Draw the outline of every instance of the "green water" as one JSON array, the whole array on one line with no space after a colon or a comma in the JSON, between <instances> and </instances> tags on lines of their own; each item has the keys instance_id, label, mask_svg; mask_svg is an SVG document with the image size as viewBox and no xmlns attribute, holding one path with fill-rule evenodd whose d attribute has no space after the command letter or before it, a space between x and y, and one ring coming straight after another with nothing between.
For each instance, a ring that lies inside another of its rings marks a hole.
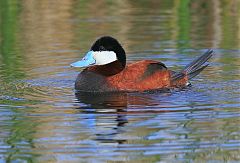
<instances>
[{"instance_id":1,"label":"green water","mask_svg":"<svg viewBox=\"0 0 240 163\"><path fill-rule=\"evenodd\" d=\"M91 1L79 0L57 1L43 0L39 1L25 0L0 0L0 162L144 162L240 162L240 27L240 1L236 0L200 0L196 1L186 0L133 1L125 0L105 0ZM145 59L149 59L163 61L170 69L179 70L194 58L209 48L214 48L214 56L211 60L208 68L191 82L193 86L180 91L165 92L109 94L103 95L75 94L73 89L76 76L82 70L70 68L69 64L81 58L89 49L93 41L103 35L110 35L116 37L122 44L127 53L128 62Z\"/></svg>"}]
</instances>

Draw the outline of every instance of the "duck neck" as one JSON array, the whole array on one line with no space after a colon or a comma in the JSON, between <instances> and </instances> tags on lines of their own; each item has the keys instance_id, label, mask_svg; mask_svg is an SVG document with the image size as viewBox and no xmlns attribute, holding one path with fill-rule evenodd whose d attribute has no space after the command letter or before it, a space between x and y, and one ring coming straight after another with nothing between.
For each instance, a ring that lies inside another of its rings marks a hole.
<instances>
[{"instance_id":1,"label":"duck neck","mask_svg":"<svg viewBox=\"0 0 240 163\"><path fill-rule=\"evenodd\" d=\"M112 62L108 64L104 65L100 65L91 67L88 68L89 71L93 71L95 73L105 76L111 76L119 73L126 67L119 61L115 61L113 62Z\"/></svg>"}]
</instances>

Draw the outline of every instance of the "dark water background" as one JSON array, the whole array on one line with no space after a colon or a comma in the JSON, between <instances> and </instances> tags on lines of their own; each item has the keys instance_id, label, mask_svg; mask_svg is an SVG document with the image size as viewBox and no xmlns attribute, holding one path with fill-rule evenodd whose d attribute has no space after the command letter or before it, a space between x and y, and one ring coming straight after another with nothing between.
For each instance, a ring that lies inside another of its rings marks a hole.
<instances>
[{"instance_id":1,"label":"dark water background","mask_svg":"<svg viewBox=\"0 0 240 163\"><path fill-rule=\"evenodd\" d=\"M240 0L200 0L196 1L184 0L135 1L123 0L112 1L108 0L66 0L62 1L0 0L0 162L139 162L240 162L240 30ZM70 68L69 64L81 58L88 50L95 39L103 35L111 35L117 38L123 45L126 51L129 62L144 59L151 59L161 61L174 70L178 70L208 48L214 48L215 53L208 68L192 81L192 87L179 91L160 93L156 92L148 93L135 93L96 95L80 94L75 96L73 87L76 76L81 69Z\"/></svg>"}]
</instances>

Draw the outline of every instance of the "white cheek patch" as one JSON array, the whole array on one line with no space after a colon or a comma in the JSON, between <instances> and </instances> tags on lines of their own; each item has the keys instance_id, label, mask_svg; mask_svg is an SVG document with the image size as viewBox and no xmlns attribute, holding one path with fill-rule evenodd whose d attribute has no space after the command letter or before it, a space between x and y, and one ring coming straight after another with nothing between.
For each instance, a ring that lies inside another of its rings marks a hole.
<instances>
[{"instance_id":1,"label":"white cheek patch","mask_svg":"<svg viewBox=\"0 0 240 163\"><path fill-rule=\"evenodd\" d=\"M93 56L96 62L95 65L103 65L116 61L117 59L116 53L112 51L95 51L94 53L93 51Z\"/></svg>"}]
</instances>

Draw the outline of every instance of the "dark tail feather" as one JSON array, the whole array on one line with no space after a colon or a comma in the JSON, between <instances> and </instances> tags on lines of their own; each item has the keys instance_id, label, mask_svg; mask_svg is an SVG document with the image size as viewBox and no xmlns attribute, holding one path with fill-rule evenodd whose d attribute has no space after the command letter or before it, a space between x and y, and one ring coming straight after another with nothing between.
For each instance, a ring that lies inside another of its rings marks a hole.
<instances>
[{"instance_id":1,"label":"dark tail feather","mask_svg":"<svg viewBox=\"0 0 240 163\"><path fill-rule=\"evenodd\" d=\"M204 69L209 65L204 65L205 61L206 62L212 57L213 51L214 50L210 49L209 50L199 57L186 66L181 72L173 74L172 79L172 81L180 80L181 79L186 75L188 76L188 79L191 79L197 75Z\"/></svg>"},{"instance_id":2,"label":"dark tail feather","mask_svg":"<svg viewBox=\"0 0 240 163\"><path fill-rule=\"evenodd\" d=\"M203 70L208 66L208 65L209 64L205 65L193 72L187 75L189 80L195 77L196 76Z\"/></svg>"}]
</instances>

